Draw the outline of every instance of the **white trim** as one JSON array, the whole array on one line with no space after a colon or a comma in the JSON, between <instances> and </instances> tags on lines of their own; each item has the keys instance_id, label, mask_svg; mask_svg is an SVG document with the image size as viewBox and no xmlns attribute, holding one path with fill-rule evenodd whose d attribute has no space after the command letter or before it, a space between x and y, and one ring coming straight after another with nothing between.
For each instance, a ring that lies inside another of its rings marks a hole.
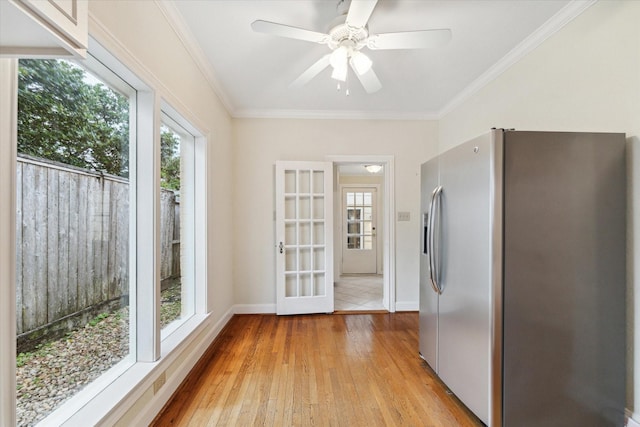
<instances>
[{"instance_id":1,"label":"white trim","mask_svg":"<svg viewBox=\"0 0 640 427\"><path fill-rule=\"evenodd\" d=\"M628 427L640 427L640 415L635 413L628 409L625 409L625 426Z\"/></svg>"},{"instance_id":2,"label":"white trim","mask_svg":"<svg viewBox=\"0 0 640 427\"><path fill-rule=\"evenodd\" d=\"M160 356L160 318L159 314L160 296L160 169L160 103L154 92L139 91L137 97L135 155L136 161L130 162L132 169L130 174L132 195L131 196L132 225L134 225L130 246L136 258L132 260L130 277L135 277L135 283L131 284L131 295L135 295L135 302L130 303L131 312L135 313L134 321L136 326L129 329L136 334L136 361L155 362ZM153 286L149 286L149 282L153 282Z\"/></svg>"},{"instance_id":3,"label":"white trim","mask_svg":"<svg viewBox=\"0 0 640 427\"><path fill-rule=\"evenodd\" d=\"M498 77L549 38L582 13L588 8L597 2L597 0L573 0L520 43L485 72L477 78L444 106L437 114L438 119L442 118L469 99L480 90Z\"/></svg>"},{"instance_id":4,"label":"white trim","mask_svg":"<svg viewBox=\"0 0 640 427\"><path fill-rule=\"evenodd\" d=\"M16 424L15 412L16 392L16 252L16 180L17 136L17 107L18 63L17 59L0 59L0 92L4 94L0 99L0 198L2 205L0 212L0 233L3 237L0 245L0 313L0 366L0 425L12 426Z\"/></svg>"},{"instance_id":5,"label":"white trim","mask_svg":"<svg viewBox=\"0 0 640 427\"><path fill-rule=\"evenodd\" d=\"M233 104L230 101L227 93L220 82L200 45L195 38L181 14L176 7L173 2L162 0L155 0L156 4L179 39L187 52L191 57L196 65L220 100L229 113L235 117Z\"/></svg>"},{"instance_id":6,"label":"white trim","mask_svg":"<svg viewBox=\"0 0 640 427\"><path fill-rule=\"evenodd\" d=\"M236 304L233 308L234 314L276 314L276 304Z\"/></svg>"},{"instance_id":7,"label":"white trim","mask_svg":"<svg viewBox=\"0 0 640 427\"><path fill-rule=\"evenodd\" d=\"M383 275L384 291L383 304L389 312L396 312L396 295L395 291L396 287L396 277L395 273L396 261L395 230L395 185L394 156L386 155L329 155L324 157L329 161L333 161L334 165L354 163L371 163L382 164L384 167L384 198L382 204L384 214L382 219L383 223Z\"/></svg>"},{"instance_id":8,"label":"white trim","mask_svg":"<svg viewBox=\"0 0 640 427\"><path fill-rule=\"evenodd\" d=\"M212 307L208 305L208 258L208 218L209 214L208 209L208 176L207 171L209 143L212 141L208 135L196 134L195 139L195 165L196 177L194 190L195 194L195 224L196 228L195 247L195 313L207 313L212 311Z\"/></svg>"},{"instance_id":9,"label":"white trim","mask_svg":"<svg viewBox=\"0 0 640 427\"><path fill-rule=\"evenodd\" d=\"M400 301L396 302L396 311L419 311L419 302L417 301Z\"/></svg>"}]
</instances>

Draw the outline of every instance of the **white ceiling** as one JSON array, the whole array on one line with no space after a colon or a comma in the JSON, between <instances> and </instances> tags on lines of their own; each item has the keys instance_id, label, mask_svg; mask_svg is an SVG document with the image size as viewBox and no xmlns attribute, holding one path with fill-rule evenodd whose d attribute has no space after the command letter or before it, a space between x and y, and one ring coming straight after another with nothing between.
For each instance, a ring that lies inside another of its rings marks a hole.
<instances>
[{"instance_id":1,"label":"white ceiling","mask_svg":"<svg viewBox=\"0 0 640 427\"><path fill-rule=\"evenodd\" d=\"M289 84L330 49L324 45L252 32L251 22L260 19L325 33L336 12L337 0L174 0L160 3L167 16L191 50L232 115L239 117L315 117L430 118L439 117L461 99L486 83L585 9L593 1L545 0L379 0L369 20L369 33L379 33L429 29L451 28L453 35L451 42L442 48L409 50L364 50L373 62L373 67L384 87L378 93L366 94L356 79L350 78L350 96L336 90L336 81L330 78L330 69L325 70L303 88L290 88Z\"/></svg>"},{"instance_id":2,"label":"white ceiling","mask_svg":"<svg viewBox=\"0 0 640 427\"><path fill-rule=\"evenodd\" d=\"M341 175L354 176L367 176L384 175L384 168L377 172L373 173L369 172L365 169L365 165L372 164L370 161L369 163L360 163L338 164L338 170ZM373 163L374 164L378 163Z\"/></svg>"}]
</instances>

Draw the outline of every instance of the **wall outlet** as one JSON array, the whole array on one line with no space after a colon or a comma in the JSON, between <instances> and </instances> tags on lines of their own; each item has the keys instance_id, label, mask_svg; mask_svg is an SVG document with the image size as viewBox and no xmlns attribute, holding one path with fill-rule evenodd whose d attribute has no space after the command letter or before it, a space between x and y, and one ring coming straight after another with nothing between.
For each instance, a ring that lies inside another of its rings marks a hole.
<instances>
[{"instance_id":1,"label":"wall outlet","mask_svg":"<svg viewBox=\"0 0 640 427\"><path fill-rule=\"evenodd\" d=\"M397 220L400 221L410 221L410 212L398 212L397 215Z\"/></svg>"},{"instance_id":2,"label":"wall outlet","mask_svg":"<svg viewBox=\"0 0 640 427\"><path fill-rule=\"evenodd\" d=\"M159 377L153 382L154 396L166 382L166 372L162 372Z\"/></svg>"}]
</instances>

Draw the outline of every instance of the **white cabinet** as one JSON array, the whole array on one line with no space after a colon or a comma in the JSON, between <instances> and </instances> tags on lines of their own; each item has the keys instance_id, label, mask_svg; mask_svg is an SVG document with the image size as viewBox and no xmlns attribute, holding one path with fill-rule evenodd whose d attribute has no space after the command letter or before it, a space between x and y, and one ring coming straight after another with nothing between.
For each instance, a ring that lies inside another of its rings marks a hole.
<instances>
[{"instance_id":1,"label":"white cabinet","mask_svg":"<svg viewBox=\"0 0 640 427\"><path fill-rule=\"evenodd\" d=\"M0 0L0 57L85 57L88 43L88 5L87 0Z\"/></svg>"}]
</instances>

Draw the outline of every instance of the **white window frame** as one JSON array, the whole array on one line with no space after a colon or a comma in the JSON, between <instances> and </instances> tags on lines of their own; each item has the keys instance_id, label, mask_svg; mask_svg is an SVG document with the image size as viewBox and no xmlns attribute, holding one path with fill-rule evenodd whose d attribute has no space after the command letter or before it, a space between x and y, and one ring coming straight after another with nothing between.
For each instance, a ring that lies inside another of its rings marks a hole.
<instances>
[{"instance_id":1,"label":"white window frame","mask_svg":"<svg viewBox=\"0 0 640 427\"><path fill-rule=\"evenodd\" d=\"M137 247L137 235L136 235L138 195L137 186L138 182L137 147L137 113L139 109L138 102L138 95L140 86L136 87L131 85L94 56L88 53L85 61L81 64L82 68L88 71L117 91L128 97L130 105L129 130L129 147L136 147L136 150L129 150L129 199L130 203L129 220L129 248ZM136 322L139 314L136 303L138 265L137 261L138 257L136 251L129 251L129 324L129 354L120 362L113 367L114 372L119 372L137 361L138 342L136 332L136 328L132 327Z\"/></svg>"},{"instance_id":2,"label":"white window frame","mask_svg":"<svg viewBox=\"0 0 640 427\"><path fill-rule=\"evenodd\" d=\"M132 245L130 286L136 291L130 293L130 321L136 326L130 328L130 357L117 364L59 407L42 421L39 425L81 425L107 423L115 421L130 408L122 402L131 402L141 397L150 386L154 377L175 362L181 351L188 346L202 330L208 315L207 274L207 182L207 132L201 132L186 119L154 90L94 39L90 37L89 50L96 60L90 59L86 65L102 79L119 89L123 89L100 73L100 67L111 71L136 90L135 111L130 120L131 145L136 147L130 154L130 180L131 184L130 231ZM161 348L159 309L160 303L160 248L159 235L160 211L160 122L162 110L194 136L194 256L194 315L184 321L165 337ZM0 286L0 346L5 350L0 353L0 425L15 425L16 411L15 234L15 187L17 148L17 79L18 67L16 59L0 59L0 92L12 94L0 100L0 200L10 201L0 212L0 231L2 235L0 250L0 282L10 286ZM165 88L150 75L149 79L160 89Z\"/></svg>"},{"instance_id":3,"label":"white window frame","mask_svg":"<svg viewBox=\"0 0 640 427\"><path fill-rule=\"evenodd\" d=\"M207 263L205 259L197 256L205 246L205 208L206 194L203 190L203 183L206 179L203 156L197 154L200 147L204 142L202 135L193 125L165 101L161 103L162 115L162 123L180 136L180 156L189 160L190 166L181 169L180 186L180 198L181 222L184 227L181 231L180 236L181 251L189 265L181 264L182 300L181 317L167 325L161 331L161 341L163 341L191 317L197 313L202 314L206 312L206 307L202 304L197 307L197 301L207 301L200 295L206 295L206 278L204 269L197 267ZM197 251L196 247L202 248Z\"/></svg>"},{"instance_id":4,"label":"white window frame","mask_svg":"<svg viewBox=\"0 0 640 427\"><path fill-rule=\"evenodd\" d=\"M208 202L207 181L207 138L204 133L189 120L166 100L161 99L161 109L164 114L193 137L193 186L192 190L193 204L193 241L188 243L192 245L194 266L193 277L194 285L193 289L194 315L204 315L209 313L207 283L207 206Z\"/></svg>"},{"instance_id":5,"label":"white window frame","mask_svg":"<svg viewBox=\"0 0 640 427\"><path fill-rule=\"evenodd\" d=\"M7 284L0 287L0 348L0 380L0 406L0 425L12 426L16 424L16 295L15 272L16 256L15 246L16 242L15 228L16 214L16 170L17 148L17 119L18 63L17 59L0 59L0 93L7 95L0 97L0 198L4 207L0 211L0 283Z\"/></svg>"}]
</instances>

